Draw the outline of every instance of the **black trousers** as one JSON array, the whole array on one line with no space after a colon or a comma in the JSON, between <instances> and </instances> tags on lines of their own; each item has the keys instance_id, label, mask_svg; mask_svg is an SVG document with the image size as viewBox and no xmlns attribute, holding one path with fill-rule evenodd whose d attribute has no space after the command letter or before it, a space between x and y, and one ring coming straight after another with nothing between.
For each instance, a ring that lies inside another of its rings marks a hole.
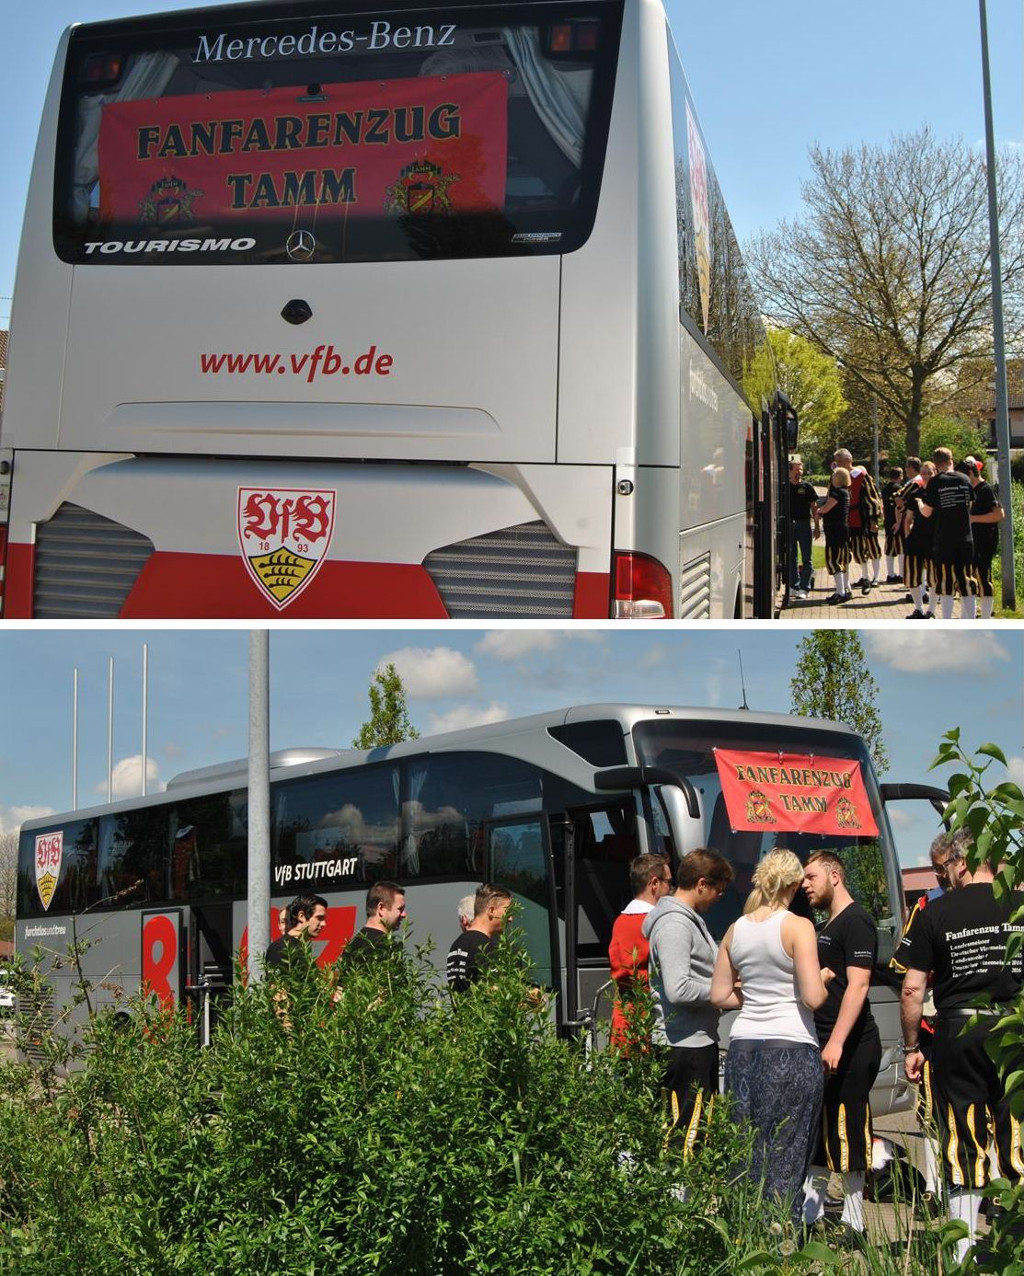
<instances>
[{"instance_id":1,"label":"black trousers","mask_svg":"<svg viewBox=\"0 0 1024 1276\"><path fill-rule=\"evenodd\" d=\"M715 1044L701 1047L669 1047L663 1086L667 1110L668 1140L671 1145L681 1149L685 1158L692 1151L702 1126L709 1120L719 1088L719 1047Z\"/></svg>"}]
</instances>

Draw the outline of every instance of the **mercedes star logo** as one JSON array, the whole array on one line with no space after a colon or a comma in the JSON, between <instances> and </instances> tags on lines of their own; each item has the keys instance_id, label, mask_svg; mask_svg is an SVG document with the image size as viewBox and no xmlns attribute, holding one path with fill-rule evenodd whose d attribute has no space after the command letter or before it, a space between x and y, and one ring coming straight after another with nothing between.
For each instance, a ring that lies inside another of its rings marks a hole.
<instances>
[{"instance_id":1,"label":"mercedes star logo","mask_svg":"<svg viewBox=\"0 0 1024 1276\"><path fill-rule=\"evenodd\" d=\"M297 261L309 261L314 255L316 248L316 238L309 230L298 230L291 233L286 242L286 252L290 259Z\"/></svg>"}]
</instances>

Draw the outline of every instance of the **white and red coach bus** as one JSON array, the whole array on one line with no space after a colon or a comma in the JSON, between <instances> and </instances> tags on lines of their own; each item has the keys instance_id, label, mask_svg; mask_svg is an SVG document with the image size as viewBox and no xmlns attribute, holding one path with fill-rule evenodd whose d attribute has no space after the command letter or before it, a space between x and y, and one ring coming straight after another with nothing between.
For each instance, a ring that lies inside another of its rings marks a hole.
<instances>
[{"instance_id":1,"label":"white and red coach bus","mask_svg":"<svg viewBox=\"0 0 1024 1276\"><path fill-rule=\"evenodd\" d=\"M497 5L470 0L411 0L394 9L272 0L71 27L62 40L44 110L18 264L0 445L0 559L7 618L674 618L770 615L776 574L775 496L785 443L770 405L745 399L741 381L765 338L660 0L543 0Z\"/></svg>"}]
</instances>

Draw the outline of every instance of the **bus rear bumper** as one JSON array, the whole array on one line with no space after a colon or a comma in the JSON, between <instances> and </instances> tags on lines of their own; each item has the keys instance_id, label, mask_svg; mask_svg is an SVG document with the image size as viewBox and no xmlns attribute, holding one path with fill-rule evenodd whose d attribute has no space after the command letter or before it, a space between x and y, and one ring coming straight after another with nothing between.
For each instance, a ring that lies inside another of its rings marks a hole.
<instances>
[{"instance_id":1,"label":"bus rear bumper","mask_svg":"<svg viewBox=\"0 0 1024 1276\"><path fill-rule=\"evenodd\" d=\"M13 487L5 613L8 618L101 619L284 619L607 618L609 605L609 531L591 523L580 537L579 508L610 482L602 467L502 467L499 474L469 466L207 460L20 453ZM545 504L545 494L557 488L543 471L558 471L558 488L574 494L567 502Z\"/></svg>"}]
</instances>

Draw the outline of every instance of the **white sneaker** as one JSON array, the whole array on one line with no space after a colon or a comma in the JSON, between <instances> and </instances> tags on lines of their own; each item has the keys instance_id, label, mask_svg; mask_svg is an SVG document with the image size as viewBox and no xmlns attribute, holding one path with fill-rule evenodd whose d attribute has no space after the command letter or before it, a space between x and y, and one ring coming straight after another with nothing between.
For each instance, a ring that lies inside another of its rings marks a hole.
<instances>
[{"instance_id":1,"label":"white sneaker","mask_svg":"<svg viewBox=\"0 0 1024 1276\"><path fill-rule=\"evenodd\" d=\"M793 592L794 599L799 600L806 600L808 596L807 592L799 589L798 589Z\"/></svg>"}]
</instances>

